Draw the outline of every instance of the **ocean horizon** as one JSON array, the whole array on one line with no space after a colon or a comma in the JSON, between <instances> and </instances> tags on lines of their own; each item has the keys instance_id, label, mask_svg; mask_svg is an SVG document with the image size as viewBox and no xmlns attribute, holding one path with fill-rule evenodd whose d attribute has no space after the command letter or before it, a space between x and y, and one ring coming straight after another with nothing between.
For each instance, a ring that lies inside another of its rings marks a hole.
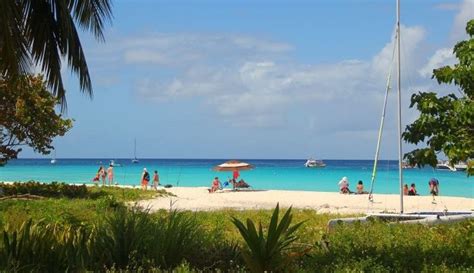
<instances>
[{"instance_id":1,"label":"ocean horizon","mask_svg":"<svg viewBox=\"0 0 474 273\"><path fill-rule=\"evenodd\" d=\"M305 159L241 159L254 165L256 169L240 172L242 178L246 181L255 189L270 190L298 190L309 191L338 192L338 182L343 176L348 177L351 190L355 190L355 186L360 179L364 182L365 190L369 190L373 164L373 160L323 160L328 165L324 168L304 168ZM140 174L145 167L152 173L155 169L160 173L160 185L170 184L174 186L192 187L203 186L210 186L212 179L217 176L223 183L233 175L229 172L216 172L211 169L226 159L149 159L141 158L139 163L133 164L129 158L114 158L114 163L122 165L114 168L116 182L120 185L140 186ZM90 184L100 165L109 166L110 158L57 158L56 164L51 164L48 158L23 158L9 161L7 165L0 168L0 181L28 181L33 180L48 183L54 181L70 183L83 183ZM467 176L465 172L452 172L425 167L420 169L404 169L404 183L408 184L415 183L420 195L429 195L428 182L432 177L436 177L440 182L440 195L466 197L473 198L474 192L474 179ZM374 188L374 193L393 194L399 193L398 178L398 160L379 160L376 182Z\"/></svg>"}]
</instances>

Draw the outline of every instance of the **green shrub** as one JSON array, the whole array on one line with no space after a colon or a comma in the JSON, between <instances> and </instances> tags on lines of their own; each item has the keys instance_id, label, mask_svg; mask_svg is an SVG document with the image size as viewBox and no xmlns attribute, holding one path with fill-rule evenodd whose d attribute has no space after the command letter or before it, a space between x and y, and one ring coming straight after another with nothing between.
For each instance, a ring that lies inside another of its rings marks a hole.
<instances>
[{"instance_id":1,"label":"green shrub","mask_svg":"<svg viewBox=\"0 0 474 273\"><path fill-rule=\"evenodd\" d=\"M285 256L284 251L289 250L290 244L299 238L293 233L301 226L302 222L290 227L292 219L291 210L291 206L287 211L279 222L278 218L279 214L279 205L278 203L272 215L267 234L264 233L261 223L260 222L257 230L254 223L251 219L247 219L247 227L239 219L232 218L233 223L237 227L245 242L247 247L242 249L242 254L248 268L253 272L276 272L285 271L285 266L291 261L290 256Z\"/></svg>"},{"instance_id":2,"label":"green shrub","mask_svg":"<svg viewBox=\"0 0 474 273\"><path fill-rule=\"evenodd\" d=\"M88 191L85 185L76 186L78 185L71 185L63 183L53 182L49 184L36 182L34 181L24 182L17 182L10 184L4 183L0 183L0 192L5 196L11 196L25 194L36 195L38 196L60 198L58 197L75 198L84 198L88 197Z\"/></svg>"}]
</instances>

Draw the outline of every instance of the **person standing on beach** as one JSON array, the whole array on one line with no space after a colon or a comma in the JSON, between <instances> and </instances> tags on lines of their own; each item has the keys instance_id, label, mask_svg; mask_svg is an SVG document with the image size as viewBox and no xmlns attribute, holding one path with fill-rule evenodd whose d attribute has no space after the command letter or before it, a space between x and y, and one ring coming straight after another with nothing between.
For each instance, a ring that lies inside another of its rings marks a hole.
<instances>
[{"instance_id":1,"label":"person standing on beach","mask_svg":"<svg viewBox=\"0 0 474 273\"><path fill-rule=\"evenodd\" d=\"M149 180L150 182L150 177L149 173L148 173L146 168L144 168L141 176L141 181L142 189L146 191L148 186Z\"/></svg>"},{"instance_id":2,"label":"person standing on beach","mask_svg":"<svg viewBox=\"0 0 474 273\"><path fill-rule=\"evenodd\" d=\"M438 179L435 178L431 178L429 182L430 195L431 194L433 198L433 201L431 202L435 202L435 195L436 197L439 193L439 183Z\"/></svg>"},{"instance_id":3,"label":"person standing on beach","mask_svg":"<svg viewBox=\"0 0 474 273\"><path fill-rule=\"evenodd\" d=\"M105 186L106 186L106 171L104 167L102 166L100 166L99 171L99 176L102 180L102 185Z\"/></svg>"},{"instance_id":4,"label":"person standing on beach","mask_svg":"<svg viewBox=\"0 0 474 273\"><path fill-rule=\"evenodd\" d=\"M113 184L114 174L113 165L110 164L107 170L108 184L110 186L114 185Z\"/></svg>"},{"instance_id":5,"label":"person standing on beach","mask_svg":"<svg viewBox=\"0 0 474 273\"><path fill-rule=\"evenodd\" d=\"M236 182L237 180L238 179L240 175L238 170L234 170L233 173L233 178Z\"/></svg>"},{"instance_id":6,"label":"person standing on beach","mask_svg":"<svg viewBox=\"0 0 474 273\"><path fill-rule=\"evenodd\" d=\"M157 170L154 171L153 182L153 187L156 191L157 190L159 189L157 188L159 184L159 175L157 171Z\"/></svg>"}]
</instances>

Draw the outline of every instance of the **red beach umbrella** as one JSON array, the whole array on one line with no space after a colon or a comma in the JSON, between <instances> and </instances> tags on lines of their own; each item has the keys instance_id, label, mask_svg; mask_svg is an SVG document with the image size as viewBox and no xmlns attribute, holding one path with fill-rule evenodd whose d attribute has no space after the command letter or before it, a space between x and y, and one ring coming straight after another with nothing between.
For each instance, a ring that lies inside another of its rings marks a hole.
<instances>
[{"instance_id":1,"label":"red beach umbrella","mask_svg":"<svg viewBox=\"0 0 474 273\"><path fill-rule=\"evenodd\" d=\"M221 164L214 167L213 170L218 171L236 171L249 170L254 169L254 166L248 163L235 160L231 160Z\"/></svg>"}]
</instances>

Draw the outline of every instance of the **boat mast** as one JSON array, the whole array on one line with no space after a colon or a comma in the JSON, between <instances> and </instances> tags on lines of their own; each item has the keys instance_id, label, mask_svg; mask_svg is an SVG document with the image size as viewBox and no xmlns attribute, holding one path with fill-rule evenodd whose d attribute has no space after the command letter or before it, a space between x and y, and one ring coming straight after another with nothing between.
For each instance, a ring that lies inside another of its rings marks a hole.
<instances>
[{"instance_id":1,"label":"boat mast","mask_svg":"<svg viewBox=\"0 0 474 273\"><path fill-rule=\"evenodd\" d=\"M401 104L401 75L400 40L400 0L397 0L397 59L398 59L397 63L398 77L398 134L399 142L398 146L399 158L399 172L400 194L400 213L403 213L404 209L403 204L403 182L402 159L402 133Z\"/></svg>"},{"instance_id":2,"label":"boat mast","mask_svg":"<svg viewBox=\"0 0 474 273\"><path fill-rule=\"evenodd\" d=\"M136 137L134 140L134 159L137 159L136 154Z\"/></svg>"}]
</instances>

